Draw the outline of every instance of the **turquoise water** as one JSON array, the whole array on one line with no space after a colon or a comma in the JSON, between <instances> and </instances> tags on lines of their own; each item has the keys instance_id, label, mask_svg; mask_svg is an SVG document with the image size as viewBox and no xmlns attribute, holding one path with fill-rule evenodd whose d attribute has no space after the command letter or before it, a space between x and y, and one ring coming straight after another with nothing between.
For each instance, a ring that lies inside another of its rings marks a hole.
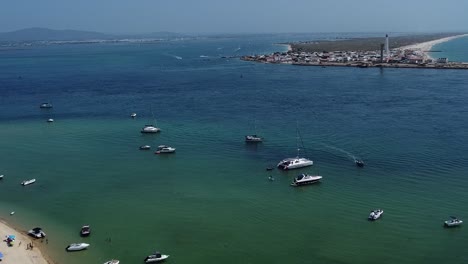
<instances>
[{"instance_id":1,"label":"turquoise water","mask_svg":"<svg viewBox=\"0 0 468 264\"><path fill-rule=\"evenodd\" d=\"M464 71L438 70L335 68L300 67L242 62L235 58L222 59L218 56L269 52L284 48L271 44L279 41L272 36L150 44L49 46L0 53L0 150L0 173L6 176L1 183L0 216L26 230L39 224L49 235L48 253L60 263L101 263L110 258L118 258L123 263L142 263L143 258L156 249L171 256L170 263L374 263L377 259L381 263L467 263L468 257L465 248L468 242L465 228L443 229L442 224L450 214L467 220L467 177L468 125L466 121L468 93L465 86L468 79ZM316 164L311 168L288 172L272 171L276 181L270 182L264 168L296 153L296 121L298 121L306 153ZM301 188L289 187L293 177L302 172L318 173L324 177L322 183ZM177 154L165 156L137 150L141 144L167 144L177 148ZM151 108L162 131L159 135L141 135L140 128L151 120ZM254 122L265 141L258 145L245 145L243 135L253 132ZM71 254L64 252L66 244L87 241L92 245L87 251ZM367 222L367 214L374 208L383 208L386 214L377 222ZM89 238L79 238L79 228L90 223L93 233ZM355 156L363 158L367 166L360 170L352 163ZM38 104L50 100L54 105L53 110L40 110ZM20 181L36 177L37 183L27 187L19 186ZM49 116L57 120L51 124L44 122ZM131 112L139 113L136 119L128 118Z\"/></svg>"},{"instance_id":2,"label":"turquoise water","mask_svg":"<svg viewBox=\"0 0 468 264\"><path fill-rule=\"evenodd\" d=\"M463 37L446 42L433 46L432 50L441 51L441 52L432 53L431 56L437 58L447 58L451 61L462 62L468 62L468 48L467 50L468 42L468 37Z\"/></svg>"}]
</instances>

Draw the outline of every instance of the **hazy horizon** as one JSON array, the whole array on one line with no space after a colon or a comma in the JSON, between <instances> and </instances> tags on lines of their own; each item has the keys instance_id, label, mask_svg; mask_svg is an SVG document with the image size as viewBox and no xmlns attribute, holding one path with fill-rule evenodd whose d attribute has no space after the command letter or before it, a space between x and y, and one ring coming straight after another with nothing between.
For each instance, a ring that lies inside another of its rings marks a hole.
<instances>
[{"instance_id":1,"label":"hazy horizon","mask_svg":"<svg viewBox=\"0 0 468 264\"><path fill-rule=\"evenodd\" d=\"M181 1L141 0L137 3L121 0L107 0L99 1L83 0L75 2L68 2L53 0L34 1L30 0L17 0L13 2L3 2L0 6L0 33L35 27L63 30L78 30L100 32L110 34L140 34L165 31L170 32L203 34L240 33L299 33L348 32L468 32L468 20L463 11L468 9L468 4L453 0L439 1L432 0L422 1L395 0L377 4L371 0L357 0L352 2L345 0L332 0L314 3L306 0L265 0L251 1L243 0L223 2L213 0L189 1Z\"/></svg>"}]
</instances>

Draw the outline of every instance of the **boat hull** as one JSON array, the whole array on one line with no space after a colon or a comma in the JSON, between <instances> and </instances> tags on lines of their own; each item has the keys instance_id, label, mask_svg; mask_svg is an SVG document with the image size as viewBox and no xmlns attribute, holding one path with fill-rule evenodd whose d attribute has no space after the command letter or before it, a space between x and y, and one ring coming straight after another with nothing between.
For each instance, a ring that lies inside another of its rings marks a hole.
<instances>
[{"instance_id":1,"label":"boat hull","mask_svg":"<svg viewBox=\"0 0 468 264\"><path fill-rule=\"evenodd\" d=\"M318 180L313 180L302 182L295 182L291 183L291 186L301 186L313 184L321 182L320 181L320 179L316 179Z\"/></svg>"},{"instance_id":2,"label":"boat hull","mask_svg":"<svg viewBox=\"0 0 468 264\"><path fill-rule=\"evenodd\" d=\"M152 263L161 262L167 259L168 257L169 259L169 255L161 255L161 257L159 258L147 258L144 260L146 264L147 263Z\"/></svg>"},{"instance_id":3,"label":"boat hull","mask_svg":"<svg viewBox=\"0 0 468 264\"><path fill-rule=\"evenodd\" d=\"M73 251L81 251L87 249L89 246L89 244L88 244L82 243L84 244L76 245L70 245L66 247L66 251L72 252Z\"/></svg>"}]
</instances>

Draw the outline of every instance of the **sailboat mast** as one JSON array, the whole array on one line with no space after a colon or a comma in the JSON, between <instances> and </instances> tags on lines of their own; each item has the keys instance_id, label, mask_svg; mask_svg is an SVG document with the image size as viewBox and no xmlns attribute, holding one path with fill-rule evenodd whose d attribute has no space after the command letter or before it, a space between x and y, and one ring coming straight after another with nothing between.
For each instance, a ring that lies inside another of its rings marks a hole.
<instances>
[{"instance_id":1,"label":"sailboat mast","mask_svg":"<svg viewBox=\"0 0 468 264\"><path fill-rule=\"evenodd\" d=\"M299 132L298 125L298 121L296 121L296 141L297 153L297 157L299 157L300 150L299 143Z\"/></svg>"}]
</instances>

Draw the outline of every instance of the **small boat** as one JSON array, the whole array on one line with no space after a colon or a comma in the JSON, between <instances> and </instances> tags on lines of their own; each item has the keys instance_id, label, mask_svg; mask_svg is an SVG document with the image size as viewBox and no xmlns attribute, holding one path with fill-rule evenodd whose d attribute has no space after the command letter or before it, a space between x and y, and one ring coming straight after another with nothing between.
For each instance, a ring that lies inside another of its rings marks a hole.
<instances>
[{"instance_id":1,"label":"small boat","mask_svg":"<svg viewBox=\"0 0 468 264\"><path fill-rule=\"evenodd\" d=\"M319 182L323 177L318 175L314 175L302 174L298 176L297 176L291 184L291 186L299 186L311 184Z\"/></svg>"},{"instance_id":2,"label":"small boat","mask_svg":"<svg viewBox=\"0 0 468 264\"><path fill-rule=\"evenodd\" d=\"M380 218L384 212L384 211L380 209L378 209L371 211L371 212L368 217L368 220L372 221L376 220Z\"/></svg>"},{"instance_id":3,"label":"small boat","mask_svg":"<svg viewBox=\"0 0 468 264\"><path fill-rule=\"evenodd\" d=\"M150 263L163 261L168 258L169 258L169 255L163 255L158 252L156 252L153 254L148 256L144 259L145 263Z\"/></svg>"},{"instance_id":4,"label":"small boat","mask_svg":"<svg viewBox=\"0 0 468 264\"><path fill-rule=\"evenodd\" d=\"M32 179L30 180L26 180L22 182L21 181L21 185L26 186L32 184L36 182L36 179Z\"/></svg>"},{"instance_id":5,"label":"small boat","mask_svg":"<svg viewBox=\"0 0 468 264\"><path fill-rule=\"evenodd\" d=\"M355 162L356 166L360 167L364 167L364 162L361 160L357 160L356 158Z\"/></svg>"},{"instance_id":6,"label":"small boat","mask_svg":"<svg viewBox=\"0 0 468 264\"><path fill-rule=\"evenodd\" d=\"M141 150L147 150L151 149L151 146L149 145L143 145L138 148Z\"/></svg>"},{"instance_id":7,"label":"small boat","mask_svg":"<svg viewBox=\"0 0 468 264\"><path fill-rule=\"evenodd\" d=\"M270 166L266 168L267 171L271 171L274 169L272 168L274 167Z\"/></svg>"},{"instance_id":8,"label":"small boat","mask_svg":"<svg viewBox=\"0 0 468 264\"><path fill-rule=\"evenodd\" d=\"M446 221L444 221L444 225L447 227L452 227L459 226L464 222L456 217L452 216L449 217L452 218Z\"/></svg>"},{"instance_id":9,"label":"small boat","mask_svg":"<svg viewBox=\"0 0 468 264\"><path fill-rule=\"evenodd\" d=\"M13 212L10 212L10 216L14 215L15 213L15 211L11 211Z\"/></svg>"},{"instance_id":10,"label":"small boat","mask_svg":"<svg viewBox=\"0 0 468 264\"><path fill-rule=\"evenodd\" d=\"M52 104L50 103L42 103L40 106L40 108L48 109L49 108L53 108Z\"/></svg>"},{"instance_id":11,"label":"small boat","mask_svg":"<svg viewBox=\"0 0 468 264\"><path fill-rule=\"evenodd\" d=\"M118 260L112 259L114 260L110 260L103 263L105 264L118 264L121 262Z\"/></svg>"},{"instance_id":12,"label":"small boat","mask_svg":"<svg viewBox=\"0 0 468 264\"><path fill-rule=\"evenodd\" d=\"M90 227L89 225L85 225L83 226L82 227L80 233L81 236L84 237L89 236L91 233Z\"/></svg>"},{"instance_id":13,"label":"small boat","mask_svg":"<svg viewBox=\"0 0 468 264\"><path fill-rule=\"evenodd\" d=\"M146 125L142 128L141 133L156 133L160 132L160 128L156 127L152 125Z\"/></svg>"},{"instance_id":14,"label":"small boat","mask_svg":"<svg viewBox=\"0 0 468 264\"><path fill-rule=\"evenodd\" d=\"M54 122L54 119L51 118L46 121L50 123Z\"/></svg>"},{"instance_id":15,"label":"small boat","mask_svg":"<svg viewBox=\"0 0 468 264\"><path fill-rule=\"evenodd\" d=\"M134 118L138 115L136 113L132 113L130 116L133 118Z\"/></svg>"},{"instance_id":16,"label":"small boat","mask_svg":"<svg viewBox=\"0 0 468 264\"><path fill-rule=\"evenodd\" d=\"M34 228L28 231L28 235L29 235L35 238L42 238L46 236L46 235L40 227L35 227L37 228Z\"/></svg>"},{"instance_id":17,"label":"small boat","mask_svg":"<svg viewBox=\"0 0 468 264\"><path fill-rule=\"evenodd\" d=\"M73 243L66 247L66 251L79 251L84 250L90 246L90 244L84 243Z\"/></svg>"},{"instance_id":18,"label":"small boat","mask_svg":"<svg viewBox=\"0 0 468 264\"><path fill-rule=\"evenodd\" d=\"M248 142L262 142L263 140L262 138L257 136L258 135L248 135L246 136L245 137L245 141Z\"/></svg>"},{"instance_id":19,"label":"small boat","mask_svg":"<svg viewBox=\"0 0 468 264\"><path fill-rule=\"evenodd\" d=\"M177 148L174 148L169 146L163 145L159 145L155 153L156 154L170 153L174 153L176 149Z\"/></svg>"},{"instance_id":20,"label":"small boat","mask_svg":"<svg viewBox=\"0 0 468 264\"><path fill-rule=\"evenodd\" d=\"M4 175L0 175L0 179L1 181L4 177Z\"/></svg>"}]
</instances>

